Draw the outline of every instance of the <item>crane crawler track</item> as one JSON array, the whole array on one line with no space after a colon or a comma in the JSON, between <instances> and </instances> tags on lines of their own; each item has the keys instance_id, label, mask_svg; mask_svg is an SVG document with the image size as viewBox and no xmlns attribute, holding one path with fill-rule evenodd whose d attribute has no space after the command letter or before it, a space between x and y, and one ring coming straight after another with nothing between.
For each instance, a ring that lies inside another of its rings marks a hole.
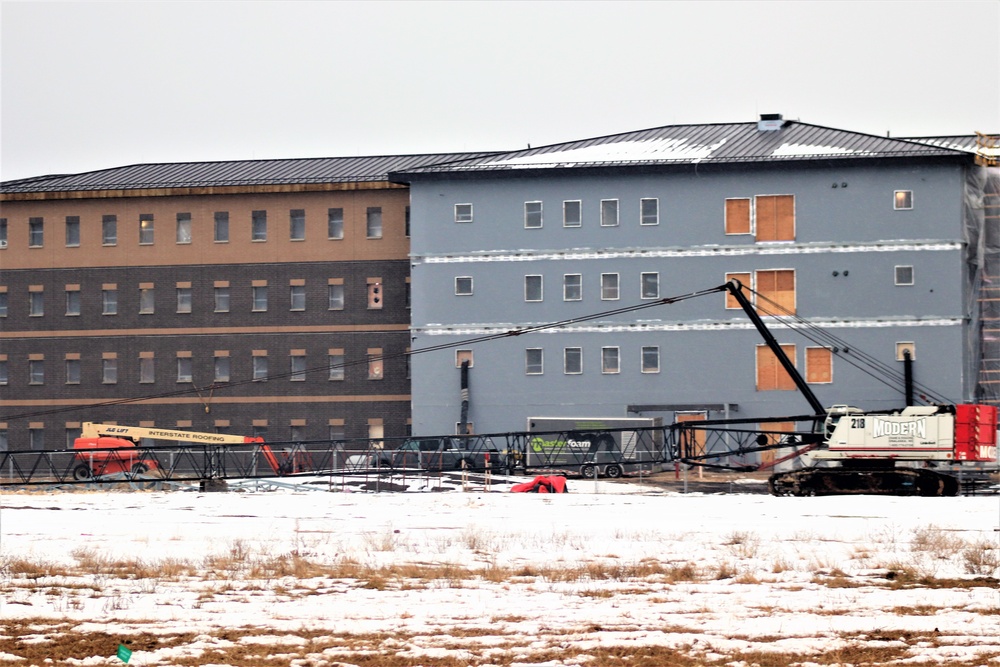
<instances>
[{"instance_id":1,"label":"crane crawler track","mask_svg":"<svg viewBox=\"0 0 1000 667\"><path fill-rule=\"evenodd\" d=\"M925 469L903 468L869 470L845 468L807 468L799 470L777 473L768 479L768 489L775 496L807 496L864 494L876 495L943 497L958 495L959 483L954 477Z\"/></svg>"}]
</instances>

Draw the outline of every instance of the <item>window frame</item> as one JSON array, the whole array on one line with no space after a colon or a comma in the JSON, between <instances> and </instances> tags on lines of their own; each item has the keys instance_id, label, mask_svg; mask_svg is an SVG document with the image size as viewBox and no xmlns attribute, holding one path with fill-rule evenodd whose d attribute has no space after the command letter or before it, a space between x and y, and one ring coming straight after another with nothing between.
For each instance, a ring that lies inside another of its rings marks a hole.
<instances>
[{"instance_id":1,"label":"window frame","mask_svg":"<svg viewBox=\"0 0 1000 667\"><path fill-rule=\"evenodd\" d=\"M563 347L564 375L582 375L584 371L583 368L583 348L578 346ZM571 356L575 356L575 370L571 370Z\"/></svg>"},{"instance_id":2,"label":"window frame","mask_svg":"<svg viewBox=\"0 0 1000 667\"><path fill-rule=\"evenodd\" d=\"M913 265L894 265L894 286L915 286L915 271ZM901 279L901 271L909 271L909 283Z\"/></svg>"},{"instance_id":3,"label":"window frame","mask_svg":"<svg viewBox=\"0 0 1000 667\"><path fill-rule=\"evenodd\" d=\"M656 374L660 373L661 366L660 351L660 346L656 345L650 346L641 346L640 353L641 357L640 366L642 374ZM655 354L655 367L647 365L647 353Z\"/></svg>"},{"instance_id":4,"label":"window frame","mask_svg":"<svg viewBox=\"0 0 1000 667\"><path fill-rule=\"evenodd\" d=\"M542 200L530 200L524 202L523 206L524 224L524 229L539 229L543 228L544 222L544 209ZM537 218L537 224L533 224L536 218ZM537 210L534 209L537 204Z\"/></svg>"},{"instance_id":5,"label":"window frame","mask_svg":"<svg viewBox=\"0 0 1000 667\"><path fill-rule=\"evenodd\" d=\"M302 312L306 311L307 305L305 285L289 285L290 307L290 312Z\"/></svg>"},{"instance_id":6,"label":"window frame","mask_svg":"<svg viewBox=\"0 0 1000 667\"><path fill-rule=\"evenodd\" d=\"M601 351L601 373L605 375L620 374L621 370L621 358L619 346L602 346ZM608 364L609 359L607 354L612 351L614 363L613 368Z\"/></svg>"},{"instance_id":7,"label":"window frame","mask_svg":"<svg viewBox=\"0 0 1000 667\"><path fill-rule=\"evenodd\" d=\"M191 287L176 287L176 314L188 314L192 313L193 305L193 295Z\"/></svg>"},{"instance_id":8,"label":"window frame","mask_svg":"<svg viewBox=\"0 0 1000 667\"><path fill-rule=\"evenodd\" d=\"M343 283L330 283L328 286L328 293L327 297L328 305L327 311L341 311L345 309L346 305L345 287ZM339 299L339 308L334 305Z\"/></svg>"},{"instance_id":9,"label":"window frame","mask_svg":"<svg viewBox=\"0 0 1000 667\"><path fill-rule=\"evenodd\" d=\"M327 226L327 236L328 240L342 240L344 237L344 209L341 207L328 207Z\"/></svg>"},{"instance_id":10,"label":"window frame","mask_svg":"<svg viewBox=\"0 0 1000 667\"><path fill-rule=\"evenodd\" d=\"M268 380L268 356L265 354L252 354L252 372L251 377L253 382L263 382Z\"/></svg>"},{"instance_id":11,"label":"window frame","mask_svg":"<svg viewBox=\"0 0 1000 667\"><path fill-rule=\"evenodd\" d=\"M563 274L563 301L583 301L583 287L582 274L577 273ZM571 292L575 290L576 295L574 297Z\"/></svg>"},{"instance_id":12,"label":"window frame","mask_svg":"<svg viewBox=\"0 0 1000 667\"><path fill-rule=\"evenodd\" d=\"M544 285L543 276L540 274L529 274L524 276L524 302L537 303L544 301ZM538 293L538 298L533 299L529 298L529 284L536 281L528 279L537 279Z\"/></svg>"},{"instance_id":13,"label":"window frame","mask_svg":"<svg viewBox=\"0 0 1000 667\"><path fill-rule=\"evenodd\" d=\"M65 291L66 299L66 309L65 316L72 317L80 316L82 307L82 298L81 291L78 289L72 290L68 289Z\"/></svg>"},{"instance_id":14,"label":"window frame","mask_svg":"<svg viewBox=\"0 0 1000 667\"><path fill-rule=\"evenodd\" d=\"M620 226L620 200L616 198L600 199L600 227L616 227ZM608 215L611 205L613 205L613 222L610 215Z\"/></svg>"},{"instance_id":15,"label":"window frame","mask_svg":"<svg viewBox=\"0 0 1000 667\"><path fill-rule=\"evenodd\" d=\"M82 364L81 359L77 358L65 359L65 384L70 385L77 385L81 384L82 370Z\"/></svg>"},{"instance_id":16,"label":"window frame","mask_svg":"<svg viewBox=\"0 0 1000 667\"><path fill-rule=\"evenodd\" d=\"M660 299L660 287L659 272L640 272L640 299L645 300ZM647 276L655 276L655 294L651 294L647 293Z\"/></svg>"},{"instance_id":17,"label":"window frame","mask_svg":"<svg viewBox=\"0 0 1000 667\"><path fill-rule=\"evenodd\" d=\"M118 361L117 357L107 357L102 359L102 368L101 370L102 384L114 385L118 383Z\"/></svg>"},{"instance_id":18,"label":"window frame","mask_svg":"<svg viewBox=\"0 0 1000 667\"><path fill-rule=\"evenodd\" d=\"M221 244L230 242L230 217L228 211L216 211L213 215L213 243L217 243Z\"/></svg>"},{"instance_id":19,"label":"window frame","mask_svg":"<svg viewBox=\"0 0 1000 667\"><path fill-rule=\"evenodd\" d=\"M454 206L454 223L470 223L474 222L474 209L472 203L456 203ZM460 207L467 207L467 212L464 208L460 210Z\"/></svg>"},{"instance_id":20,"label":"window frame","mask_svg":"<svg viewBox=\"0 0 1000 667\"><path fill-rule=\"evenodd\" d=\"M914 198L912 190L894 190L893 197L893 211L906 211L913 210L914 206Z\"/></svg>"},{"instance_id":21,"label":"window frame","mask_svg":"<svg viewBox=\"0 0 1000 667\"><path fill-rule=\"evenodd\" d=\"M81 243L81 239L80 216L66 216L65 223L65 243L66 247L80 247Z\"/></svg>"},{"instance_id":22,"label":"window frame","mask_svg":"<svg viewBox=\"0 0 1000 667\"><path fill-rule=\"evenodd\" d=\"M227 354L215 354L213 357L213 382L217 383L222 382L231 382L232 370L231 357Z\"/></svg>"},{"instance_id":23,"label":"window frame","mask_svg":"<svg viewBox=\"0 0 1000 667\"><path fill-rule=\"evenodd\" d=\"M293 242L306 241L306 213L305 209L289 209L289 240Z\"/></svg>"},{"instance_id":24,"label":"window frame","mask_svg":"<svg viewBox=\"0 0 1000 667\"><path fill-rule=\"evenodd\" d=\"M45 313L44 298L44 290L33 290L29 292L29 317L43 317Z\"/></svg>"},{"instance_id":25,"label":"window frame","mask_svg":"<svg viewBox=\"0 0 1000 667\"><path fill-rule=\"evenodd\" d=\"M44 217L29 217L28 228L28 248L40 248L44 247Z\"/></svg>"},{"instance_id":26,"label":"window frame","mask_svg":"<svg viewBox=\"0 0 1000 667\"><path fill-rule=\"evenodd\" d=\"M28 366L28 375L29 379L28 384L33 386L44 385L45 383L45 366L44 359L29 359Z\"/></svg>"},{"instance_id":27,"label":"window frame","mask_svg":"<svg viewBox=\"0 0 1000 667\"><path fill-rule=\"evenodd\" d=\"M754 199L751 197L730 197L724 199L724 234L727 236L742 236L755 234L754 215ZM746 202L746 229L742 229L742 218L738 220L734 218L731 219L731 202Z\"/></svg>"},{"instance_id":28,"label":"window frame","mask_svg":"<svg viewBox=\"0 0 1000 667\"><path fill-rule=\"evenodd\" d=\"M302 382L306 381L307 372L307 358L306 354L290 354L290 371L289 380L295 382Z\"/></svg>"},{"instance_id":29,"label":"window frame","mask_svg":"<svg viewBox=\"0 0 1000 667\"><path fill-rule=\"evenodd\" d=\"M267 241L267 210L251 210L251 237L250 239L252 243L262 243Z\"/></svg>"},{"instance_id":30,"label":"window frame","mask_svg":"<svg viewBox=\"0 0 1000 667\"><path fill-rule=\"evenodd\" d=\"M155 287L140 287L139 304L138 314L143 315L150 315L155 314Z\"/></svg>"},{"instance_id":31,"label":"window frame","mask_svg":"<svg viewBox=\"0 0 1000 667\"><path fill-rule=\"evenodd\" d=\"M187 212L180 212L176 214L176 230L175 243L178 245L191 245L193 238L193 226L191 213Z\"/></svg>"},{"instance_id":32,"label":"window frame","mask_svg":"<svg viewBox=\"0 0 1000 667\"><path fill-rule=\"evenodd\" d=\"M109 247L117 246L117 215L113 214L102 214L102 246Z\"/></svg>"},{"instance_id":33,"label":"window frame","mask_svg":"<svg viewBox=\"0 0 1000 667\"><path fill-rule=\"evenodd\" d=\"M384 235L383 218L383 210L381 206L375 207L366 207L366 239L373 240L382 239Z\"/></svg>"},{"instance_id":34,"label":"window frame","mask_svg":"<svg viewBox=\"0 0 1000 667\"><path fill-rule=\"evenodd\" d=\"M660 224L659 211L659 198L655 197L647 197L643 198L640 198L640 226L655 226ZM652 222L647 222L647 213L645 209L647 202L653 202L654 209L652 217Z\"/></svg>"},{"instance_id":35,"label":"window frame","mask_svg":"<svg viewBox=\"0 0 1000 667\"><path fill-rule=\"evenodd\" d=\"M154 214L147 213L139 214L139 245L154 245L155 241L155 219Z\"/></svg>"},{"instance_id":36,"label":"window frame","mask_svg":"<svg viewBox=\"0 0 1000 667\"><path fill-rule=\"evenodd\" d=\"M456 276L454 279L454 294L457 296L471 296L474 292L474 284L473 277L469 276ZM463 291L460 287L460 281L467 281L468 289Z\"/></svg>"},{"instance_id":37,"label":"window frame","mask_svg":"<svg viewBox=\"0 0 1000 667\"><path fill-rule=\"evenodd\" d=\"M231 308L231 295L229 286L224 286L216 285L213 289L213 313L229 313Z\"/></svg>"},{"instance_id":38,"label":"window frame","mask_svg":"<svg viewBox=\"0 0 1000 667\"><path fill-rule=\"evenodd\" d=\"M251 286L252 305L251 312L268 312L268 286L264 285L259 285L257 286Z\"/></svg>"},{"instance_id":39,"label":"window frame","mask_svg":"<svg viewBox=\"0 0 1000 667\"><path fill-rule=\"evenodd\" d=\"M575 200L563 200L562 204L563 212L563 227L569 228L582 227L582 200L577 199ZM569 211L570 205L575 205L576 211L575 221L570 219Z\"/></svg>"},{"instance_id":40,"label":"window frame","mask_svg":"<svg viewBox=\"0 0 1000 667\"><path fill-rule=\"evenodd\" d=\"M804 377L807 384L833 384L833 358L834 360L833 348L826 346L806 346L804 359L805 363L805 370ZM826 352L826 358L825 363L828 370L828 379L817 379L813 376L815 371L811 366L811 358L816 352L821 350Z\"/></svg>"},{"instance_id":41,"label":"window frame","mask_svg":"<svg viewBox=\"0 0 1000 667\"><path fill-rule=\"evenodd\" d=\"M335 382L346 381L346 364L345 355L342 351L338 353L328 353L328 381Z\"/></svg>"},{"instance_id":42,"label":"window frame","mask_svg":"<svg viewBox=\"0 0 1000 667\"><path fill-rule=\"evenodd\" d=\"M118 314L118 288L102 288L102 315L106 315L113 316Z\"/></svg>"},{"instance_id":43,"label":"window frame","mask_svg":"<svg viewBox=\"0 0 1000 667\"><path fill-rule=\"evenodd\" d=\"M601 273L601 301L615 301L620 300L620 274L616 272L611 273ZM609 290L609 286L605 281L613 276L614 279L614 296L606 296Z\"/></svg>"},{"instance_id":44,"label":"window frame","mask_svg":"<svg viewBox=\"0 0 1000 667\"><path fill-rule=\"evenodd\" d=\"M193 383L193 359L189 356L177 356L177 370L176 383L180 383L189 384Z\"/></svg>"},{"instance_id":45,"label":"window frame","mask_svg":"<svg viewBox=\"0 0 1000 667\"><path fill-rule=\"evenodd\" d=\"M544 348L525 348L525 375L544 375ZM537 355L537 362L533 362L532 357ZM532 370L536 368L538 370Z\"/></svg>"}]
</instances>

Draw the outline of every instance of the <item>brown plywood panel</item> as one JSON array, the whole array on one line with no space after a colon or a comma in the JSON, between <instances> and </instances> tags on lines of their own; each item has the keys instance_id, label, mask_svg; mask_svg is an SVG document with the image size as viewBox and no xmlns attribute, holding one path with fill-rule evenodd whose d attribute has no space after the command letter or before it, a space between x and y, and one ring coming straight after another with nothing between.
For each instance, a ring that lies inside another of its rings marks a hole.
<instances>
[{"instance_id":1,"label":"brown plywood panel","mask_svg":"<svg viewBox=\"0 0 1000 667\"><path fill-rule=\"evenodd\" d=\"M736 199L727 199L725 203L725 230L726 234L749 234L751 231L751 200L748 198L738 198Z\"/></svg>"},{"instance_id":2,"label":"brown plywood panel","mask_svg":"<svg viewBox=\"0 0 1000 667\"><path fill-rule=\"evenodd\" d=\"M832 351L828 348L819 348L811 347L806 349L806 381L810 383L828 383L832 382Z\"/></svg>"}]
</instances>

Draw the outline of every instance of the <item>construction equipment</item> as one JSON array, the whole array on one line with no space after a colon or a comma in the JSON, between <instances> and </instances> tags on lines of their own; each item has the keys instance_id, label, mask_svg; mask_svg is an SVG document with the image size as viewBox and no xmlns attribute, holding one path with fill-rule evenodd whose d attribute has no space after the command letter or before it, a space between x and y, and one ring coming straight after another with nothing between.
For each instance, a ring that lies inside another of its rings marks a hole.
<instances>
[{"instance_id":1,"label":"construction equipment","mask_svg":"<svg viewBox=\"0 0 1000 667\"><path fill-rule=\"evenodd\" d=\"M773 473L768 482L771 494L783 496L862 494L942 496L955 496L959 489L958 479L948 473L930 469L934 465L996 461L997 452L997 407L977 404L921 406L908 406L900 410L868 412L844 405L837 405L825 410L744 294L739 280L732 280L719 288L728 291L742 308L816 414L814 424L823 424L821 433L802 434L798 441L817 445L801 457L809 465L799 470Z\"/></svg>"},{"instance_id":2,"label":"construction equipment","mask_svg":"<svg viewBox=\"0 0 1000 667\"><path fill-rule=\"evenodd\" d=\"M125 473L132 476L144 474L159 467L158 462L145 451L140 451L137 446L142 439L192 442L206 444L228 445L235 444L251 444L262 445L261 450L270 467L279 475L288 472L289 466L279 460L261 438L223 434L83 422L81 434L74 442L75 457L78 463L73 472L75 480L84 480L119 473Z\"/></svg>"}]
</instances>

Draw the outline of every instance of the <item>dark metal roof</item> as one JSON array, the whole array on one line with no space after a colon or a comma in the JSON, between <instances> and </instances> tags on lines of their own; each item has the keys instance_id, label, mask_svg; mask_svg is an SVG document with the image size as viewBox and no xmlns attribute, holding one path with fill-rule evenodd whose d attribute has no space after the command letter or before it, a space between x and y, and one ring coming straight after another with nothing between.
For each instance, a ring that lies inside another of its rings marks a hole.
<instances>
[{"instance_id":1,"label":"dark metal roof","mask_svg":"<svg viewBox=\"0 0 1000 667\"><path fill-rule=\"evenodd\" d=\"M391 178L405 182L407 176L445 173L573 168L607 166L687 165L719 163L758 163L838 159L863 159L897 157L933 157L962 155L964 151L946 146L864 134L792 121L783 121L778 130L760 130L756 122L745 123L667 126L460 160L444 165L428 165L394 173Z\"/></svg>"},{"instance_id":2,"label":"dark metal roof","mask_svg":"<svg viewBox=\"0 0 1000 667\"><path fill-rule=\"evenodd\" d=\"M975 153L978 149L977 140L977 135L971 135L932 136L928 137L908 137L900 138L905 140L943 148Z\"/></svg>"},{"instance_id":3,"label":"dark metal roof","mask_svg":"<svg viewBox=\"0 0 1000 667\"><path fill-rule=\"evenodd\" d=\"M0 193L58 192L146 189L273 185L387 181L389 172L419 168L428 165L449 162L458 159L478 159L490 153L444 153L394 156L314 158L149 164L139 164L76 174L43 176L0 182Z\"/></svg>"}]
</instances>

